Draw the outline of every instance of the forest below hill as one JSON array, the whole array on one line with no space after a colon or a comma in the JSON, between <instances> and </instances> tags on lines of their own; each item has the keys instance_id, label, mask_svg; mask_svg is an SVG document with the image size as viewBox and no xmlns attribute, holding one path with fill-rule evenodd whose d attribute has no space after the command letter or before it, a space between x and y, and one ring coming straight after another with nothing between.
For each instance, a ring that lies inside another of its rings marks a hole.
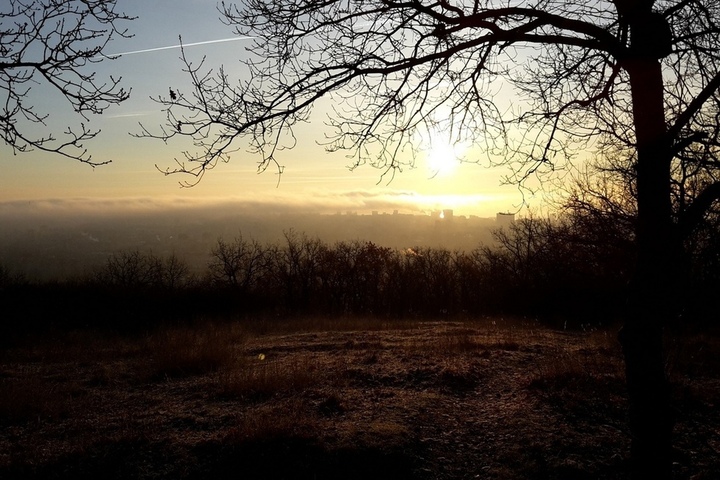
<instances>
[{"instance_id":1,"label":"forest below hill","mask_svg":"<svg viewBox=\"0 0 720 480\"><path fill-rule=\"evenodd\" d=\"M577 328L615 323L620 316L634 259L633 242L620 223L580 222L577 218L564 221L528 217L493 232L494 246L479 246L469 251L427 247L399 249L380 246L370 241L356 240L330 243L294 230L285 231L281 242L264 243L238 235L229 240L218 239L208 255L209 260L202 272L193 271L182 257L175 254L160 255L135 249L115 252L89 274L58 281L34 281L5 267L0 267L0 294L5 310L1 327L6 338L38 328L106 328L124 330L145 329L162 322L184 322L204 318L255 315L286 315L373 316L383 318L470 318L489 315L504 315L539 319L554 327ZM720 284L720 246L713 235L696 241L688 251L682 278L678 279L677 298L685 325L712 325L716 317L707 300Z\"/></svg>"}]
</instances>

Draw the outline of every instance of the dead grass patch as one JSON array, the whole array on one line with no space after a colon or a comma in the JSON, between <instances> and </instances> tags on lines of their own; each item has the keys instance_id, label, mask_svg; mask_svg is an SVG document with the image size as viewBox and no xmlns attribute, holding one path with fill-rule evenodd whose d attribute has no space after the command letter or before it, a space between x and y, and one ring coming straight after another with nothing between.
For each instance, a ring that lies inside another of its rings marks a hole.
<instances>
[{"instance_id":1,"label":"dead grass patch","mask_svg":"<svg viewBox=\"0 0 720 480\"><path fill-rule=\"evenodd\" d=\"M529 380L529 387L546 389L550 388L555 389L562 389L571 386L573 382L580 381L591 375L591 374L579 359L566 353L559 353L543 359L535 364Z\"/></svg>"},{"instance_id":2,"label":"dead grass patch","mask_svg":"<svg viewBox=\"0 0 720 480\"><path fill-rule=\"evenodd\" d=\"M254 318L250 321L244 321L243 326L250 333L254 335L277 335L299 333L326 332L369 331L378 332L396 330L405 330L418 328L424 322L408 319L392 319L372 317L353 316L337 318L338 317L310 316L308 317L298 317L286 318L272 317Z\"/></svg>"},{"instance_id":3,"label":"dead grass patch","mask_svg":"<svg viewBox=\"0 0 720 480\"><path fill-rule=\"evenodd\" d=\"M237 362L234 366L218 373L219 396L229 398L237 398L253 400L264 400L276 396L305 390L333 378L337 378L340 373L337 369L329 370L321 364L308 357L297 358L268 359L261 354L257 357Z\"/></svg>"},{"instance_id":4,"label":"dead grass patch","mask_svg":"<svg viewBox=\"0 0 720 480\"><path fill-rule=\"evenodd\" d=\"M479 350L484 346L476 334L476 331L471 329L460 329L462 330L446 332L448 333L440 337L432 346L441 352L450 353L458 353L473 352Z\"/></svg>"},{"instance_id":5,"label":"dead grass patch","mask_svg":"<svg viewBox=\"0 0 720 480\"><path fill-rule=\"evenodd\" d=\"M626 400L624 373L621 361L617 356L592 347L583 347L573 351L559 351L554 355L546 355L536 364L528 382L528 388L538 393L540 397L553 405L556 410L564 414L587 420L603 418L621 426L625 416Z\"/></svg>"},{"instance_id":6,"label":"dead grass patch","mask_svg":"<svg viewBox=\"0 0 720 480\"><path fill-rule=\"evenodd\" d=\"M618 480L626 475L621 460L627 452L623 367L614 332L567 332L544 329L532 323L507 325L485 321L447 322L418 322L411 328L384 328L381 321L370 331L359 330L362 320L343 325L336 319L327 331L285 333L296 328L277 326L279 333L258 334L246 322L159 330L147 336L93 341L92 335L74 337L63 352L63 340L17 348L0 360L0 478L176 478L182 480L209 478L308 478L448 480L475 477L496 480L523 478L592 478ZM720 350L713 338L694 338L684 347L691 356L684 360L678 397L681 417L677 429L680 479L719 470L717 434L720 428L716 396L720 382L710 350Z\"/></svg>"},{"instance_id":7,"label":"dead grass patch","mask_svg":"<svg viewBox=\"0 0 720 480\"><path fill-rule=\"evenodd\" d=\"M462 394L470 392L480 385L482 377L482 370L476 364L468 362L459 362L455 363L447 363L442 367L436 380L436 384L440 389L451 393Z\"/></svg>"},{"instance_id":8,"label":"dead grass patch","mask_svg":"<svg viewBox=\"0 0 720 480\"><path fill-rule=\"evenodd\" d=\"M175 328L153 334L147 340L145 348L151 359L149 375L154 378L164 378L181 377L204 374L218 371L222 367L234 363L239 355L239 348L247 341L247 332L237 325L219 325L209 324L201 327L189 328Z\"/></svg>"},{"instance_id":9,"label":"dead grass patch","mask_svg":"<svg viewBox=\"0 0 720 480\"><path fill-rule=\"evenodd\" d=\"M58 385L39 378L27 377L23 378L7 378L0 381L0 423L21 423L31 421L55 420L67 416L76 400L81 394L81 389L74 385Z\"/></svg>"},{"instance_id":10,"label":"dead grass patch","mask_svg":"<svg viewBox=\"0 0 720 480\"><path fill-rule=\"evenodd\" d=\"M280 438L294 437L299 438L310 438L316 435L320 425L319 417L314 410L306 402L299 398L292 398L282 402L273 402L248 411L238 416L234 424L224 435L224 442L233 443L253 441L265 441Z\"/></svg>"}]
</instances>

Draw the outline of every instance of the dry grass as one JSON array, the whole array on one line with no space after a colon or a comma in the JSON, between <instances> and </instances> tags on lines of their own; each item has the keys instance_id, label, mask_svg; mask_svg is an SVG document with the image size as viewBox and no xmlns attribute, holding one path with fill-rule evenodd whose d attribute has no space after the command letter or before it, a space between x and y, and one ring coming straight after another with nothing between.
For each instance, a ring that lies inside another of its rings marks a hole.
<instances>
[{"instance_id":1,"label":"dry grass","mask_svg":"<svg viewBox=\"0 0 720 480\"><path fill-rule=\"evenodd\" d=\"M198 327L174 328L158 332L152 335L146 340L145 349L152 357L150 374L154 377L179 377L203 374L218 371L221 367L234 363L240 354L239 349L247 341L248 333L238 325L226 324L220 325L209 323Z\"/></svg>"},{"instance_id":2,"label":"dry grass","mask_svg":"<svg viewBox=\"0 0 720 480\"><path fill-rule=\"evenodd\" d=\"M0 422L13 424L31 421L36 422L59 419L68 415L73 403L73 389L63 385L55 385L41 378L25 377L27 378L7 378L0 381L0 418Z\"/></svg>"},{"instance_id":3,"label":"dry grass","mask_svg":"<svg viewBox=\"0 0 720 480\"><path fill-rule=\"evenodd\" d=\"M312 387L339 373L335 371L324 371L323 366L309 358L304 358L297 361L291 361L267 358L264 354L258 354L255 358L238 362L218 374L219 392L222 397L265 400L278 395L285 395L299 392Z\"/></svg>"},{"instance_id":4,"label":"dry grass","mask_svg":"<svg viewBox=\"0 0 720 480\"><path fill-rule=\"evenodd\" d=\"M265 441L288 437L312 438L317 432L321 425L318 414L305 402L297 398L281 403L271 403L260 406L258 409L240 414L234 421L223 437L223 441L233 443Z\"/></svg>"},{"instance_id":5,"label":"dry grass","mask_svg":"<svg viewBox=\"0 0 720 480\"><path fill-rule=\"evenodd\" d=\"M0 478L119 478L230 478L415 479L624 478L628 443L624 413L626 405L620 352L612 332L569 333L544 329L533 322L488 320L457 322L407 322L398 324L362 319L337 321L304 319L252 325L248 321L168 329L137 339L77 333L4 352L0 366ZM699 336L686 340L673 358L679 411L677 475L679 479L718 471L720 413L715 406L720 379L716 357L720 345L715 338Z\"/></svg>"},{"instance_id":6,"label":"dry grass","mask_svg":"<svg viewBox=\"0 0 720 480\"><path fill-rule=\"evenodd\" d=\"M359 331L379 331L417 329L422 322L410 319L396 319L378 318L370 316L352 316L340 318L334 318L323 316L303 316L290 318L264 317L241 321L244 329L249 333L256 336L316 332L325 332L334 331L338 332Z\"/></svg>"}]
</instances>

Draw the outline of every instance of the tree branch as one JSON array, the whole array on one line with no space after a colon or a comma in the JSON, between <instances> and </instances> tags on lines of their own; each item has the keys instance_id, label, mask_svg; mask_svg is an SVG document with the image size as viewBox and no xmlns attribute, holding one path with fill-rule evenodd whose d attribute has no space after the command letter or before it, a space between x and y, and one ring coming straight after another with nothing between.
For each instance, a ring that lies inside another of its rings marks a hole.
<instances>
[{"instance_id":1,"label":"tree branch","mask_svg":"<svg viewBox=\"0 0 720 480\"><path fill-rule=\"evenodd\" d=\"M66 139L59 141L50 133L33 138L28 132L32 123L46 126L50 114L37 113L32 103L32 86L36 83L44 83L66 100L70 108L87 122L89 114L100 114L111 105L120 103L129 98L129 92L120 87L120 79L111 78L98 82L94 69L87 69L91 65L111 58L102 53L113 37L130 37L126 30L119 30L119 24L132 18L115 11L115 0L46 0L42 2L11 0L0 8L0 90L6 94L0 115L0 138L17 153L38 150L53 153L94 166L106 164L111 160L95 161L83 145L85 141L93 139L100 131L88 130L83 122L77 134L70 126L64 132Z\"/></svg>"},{"instance_id":2,"label":"tree branch","mask_svg":"<svg viewBox=\"0 0 720 480\"><path fill-rule=\"evenodd\" d=\"M715 182L705 187L697 196L692 203L682 212L677 225L678 234L680 239L685 239L696 229L714 203L720 200L720 182Z\"/></svg>"}]
</instances>

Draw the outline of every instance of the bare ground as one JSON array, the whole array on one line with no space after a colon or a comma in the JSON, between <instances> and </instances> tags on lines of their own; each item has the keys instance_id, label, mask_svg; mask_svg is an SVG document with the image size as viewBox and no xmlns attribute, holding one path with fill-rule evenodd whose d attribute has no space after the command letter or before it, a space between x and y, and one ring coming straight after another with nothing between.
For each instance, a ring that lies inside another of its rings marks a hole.
<instances>
[{"instance_id":1,"label":"bare ground","mask_svg":"<svg viewBox=\"0 0 720 480\"><path fill-rule=\"evenodd\" d=\"M625 423L626 404L621 356L613 332L557 332L532 323L496 321L389 323L367 320L324 322L203 325L193 329L171 329L132 339L85 333L67 334L0 353L0 478L113 479L225 479L616 479L625 478L629 439ZM697 336L669 345L677 414L675 465L677 478L699 479L720 478L719 344L716 338Z\"/></svg>"}]
</instances>

